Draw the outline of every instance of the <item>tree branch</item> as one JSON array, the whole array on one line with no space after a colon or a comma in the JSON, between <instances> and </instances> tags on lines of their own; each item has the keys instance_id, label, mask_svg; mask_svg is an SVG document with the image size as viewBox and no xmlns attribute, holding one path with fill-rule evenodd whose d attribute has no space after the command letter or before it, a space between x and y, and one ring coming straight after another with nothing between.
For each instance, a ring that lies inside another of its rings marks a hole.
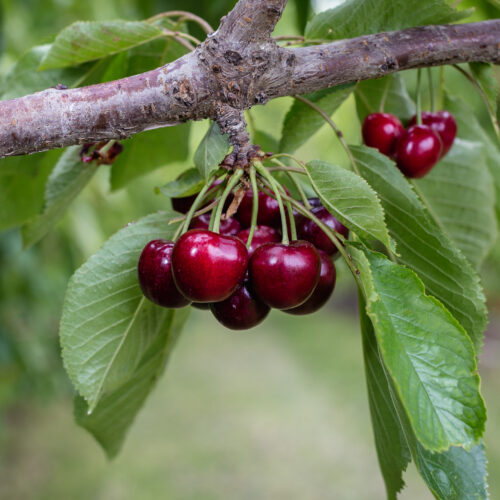
<instances>
[{"instance_id":1,"label":"tree branch","mask_svg":"<svg viewBox=\"0 0 500 500\"><path fill-rule=\"evenodd\" d=\"M220 28L193 52L168 65L150 72L116 81L78 89L62 90L51 89L21 98L0 102L0 157L32 153L75 144L125 138L145 130L206 118L216 120L223 130L227 132L240 160L251 148L243 116L243 110L277 97L302 94L341 84L379 77L397 71L414 68L474 61L500 63L500 20L451 26L430 26L333 42L329 44L293 49L279 48L270 35L286 4L286 0L240 0L232 12L222 19Z\"/></svg>"}]
</instances>

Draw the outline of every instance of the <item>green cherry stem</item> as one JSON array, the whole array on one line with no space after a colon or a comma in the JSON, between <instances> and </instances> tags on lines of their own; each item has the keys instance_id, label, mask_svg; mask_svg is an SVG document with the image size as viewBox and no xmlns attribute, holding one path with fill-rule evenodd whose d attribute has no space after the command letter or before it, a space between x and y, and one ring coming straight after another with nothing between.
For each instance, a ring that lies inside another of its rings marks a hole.
<instances>
[{"instance_id":1,"label":"green cherry stem","mask_svg":"<svg viewBox=\"0 0 500 500\"><path fill-rule=\"evenodd\" d=\"M428 82L430 98L430 103L431 111L434 112L436 108L435 107L434 83L433 80L432 70L431 68L427 68Z\"/></svg>"},{"instance_id":2,"label":"green cherry stem","mask_svg":"<svg viewBox=\"0 0 500 500\"><path fill-rule=\"evenodd\" d=\"M417 124L422 126L421 106L421 69L418 69L417 76L416 100L416 112Z\"/></svg>"},{"instance_id":3,"label":"green cherry stem","mask_svg":"<svg viewBox=\"0 0 500 500\"><path fill-rule=\"evenodd\" d=\"M196 198L186 216L186 219L183 226L182 233L186 233L188 229L194 214L200 205L205 195L208 191L213 182L214 182L215 176L212 176L206 183L205 185L199 193Z\"/></svg>"},{"instance_id":4,"label":"green cherry stem","mask_svg":"<svg viewBox=\"0 0 500 500\"><path fill-rule=\"evenodd\" d=\"M353 154L349 146L346 141L342 132L328 114L314 103L305 98L301 96L295 96L295 100L296 99L306 104L320 114L333 130L344 149L355 172L360 175L359 169Z\"/></svg>"},{"instance_id":5,"label":"green cherry stem","mask_svg":"<svg viewBox=\"0 0 500 500\"><path fill-rule=\"evenodd\" d=\"M220 227L220 223L222 215L223 208L226 200L229 195L235 186L237 185L244 173L244 169L238 169L230 178L226 186L218 203L215 216L215 220L213 230L215 233L219 233Z\"/></svg>"},{"instance_id":6,"label":"green cherry stem","mask_svg":"<svg viewBox=\"0 0 500 500\"><path fill-rule=\"evenodd\" d=\"M282 227L282 244L288 244L289 242L287 226L286 217L282 196L279 190L278 185L274 178L260 162L255 162L254 164L257 171L269 184L276 197L276 201L278 202L280 212Z\"/></svg>"},{"instance_id":7,"label":"green cherry stem","mask_svg":"<svg viewBox=\"0 0 500 500\"><path fill-rule=\"evenodd\" d=\"M259 204L258 189L257 184L256 169L254 165L251 165L249 173L252 190L253 194L252 203L252 214L251 221L250 230L247 241L247 249L249 249L251 245L257 224L258 212Z\"/></svg>"},{"instance_id":8,"label":"green cherry stem","mask_svg":"<svg viewBox=\"0 0 500 500\"><path fill-rule=\"evenodd\" d=\"M306 195L302 187L295 177L294 176L291 171L285 170L283 170L287 176L294 185L298 192L303 202L307 209L311 209L311 207ZM286 166L278 160L274 159L272 162L282 167L286 168Z\"/></svg>"},{"instance_id":9,"label":"green cherry stem","mask_svg":"<svg viewBox=\"0 0 500 500\"><path fill-rule=\"evenodd\" d=\"M285 201L288 213L288 218L290 226L290 234L292 241L296 241L298 239L297 236L297 232L294 214L293 212L293 208L289 200Z\"/></svg>"},{"instance_id":10,"label":"green cherry stem","mask_svg":"<svg viewBox=\"0 0 500 500\"><path fill-rule=\"evenodd\" d=\"M305 165L302 161L293 156L293 155L285 153L278 153L269 158L271 161L275 159L282 158L286 158L290 159L295 162L298 166L300 170L299 171L295 170L294 169L295 172L305 174L305 169L306 171ZM285 168L289 168L291 167L287 167Z\"/></svg>"}]
</instances>

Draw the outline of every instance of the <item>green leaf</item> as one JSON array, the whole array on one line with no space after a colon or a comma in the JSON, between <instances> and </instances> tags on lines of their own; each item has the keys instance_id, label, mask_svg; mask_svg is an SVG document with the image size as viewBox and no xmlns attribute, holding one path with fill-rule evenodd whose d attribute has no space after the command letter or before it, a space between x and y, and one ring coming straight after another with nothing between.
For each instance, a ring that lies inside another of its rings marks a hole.
<instances>
[{"instance_id":1,"label":"green leaf","mask_svg":"<svg viewBox=\"0 0 500 500\"><path fill-rule=\"evenodd\" d=\"M311 39L343 39L387 31L393 31L416 26L423 26L431 24L444 24L458 21L468 16L470 11L459 12L453 8L444 0L421 0L417 2L409 2L405 0L347 0L337 7L317 14L309 22L306 28L306 38Z\"/></svg>"},{"instance_id":2,"label":"green leaf","mask_svg":"<svg viewBox=\"0 0 500 500\"><path fill-rule=\"evenodd\" d=\"M121 230L109 239L102 248L75 272L67 288L60 329L61 342L65 366L78 392L85 398L91 412L95 410L100 400L133 379L146 354L161 333L169 311L147 301L141 292L137 277L137 263L142 249L148 241L159 238L171 239L178 225L168 225L173 213L159 213L147 217Z\"/></svg>"},{"instance_id":3,"label":"green leaf","mask_svg":"<svg viewBox=\"0 0 500 500\"><path fill-rule=\"evenodd\" d=\"M75 418L78 424L89 431L102 446L109 458L113 458L119 452L127 432L163 370L167 360L175 344L189 313L189 309L161 311L152 305L148 305L150 318L156 325L157 332L137 364L135 370L123 384L103 396L92 413L88 414L88 407L84 399L80 396L75 397Z\"/></svg>"},{"instance_id":4,"label":"green leaf","mask_svg":"<svg viewBox=\"0 0 500 500\"><path fill-rule=\"evenodd\" d=\"M484 92L493 113L493 116L496 117L497 109L497 104L499 93L499 86L497 78L495 76L493 67L490 63L474 62L469 64L472 74Z\"/></svg>"},{"instance_id":5,"label":"green leaf","mask_svg":"<svg viewBox=\"0 0 500 500\"><path fill-rule=\"evenodd\" d=\"M45 204L43 213L28 222L22 229L22 234L24 247L29 247L38 241L50 231L50 230L64 214L73 200L78 195L91 179L97 170L98 166L94 163L90 164L83 164L79 154L80 146L75 146L67 149L62 155L48 179L45 189Z\"/></svg>"},{"instance_id":6,"label":"green leaf","mask_svg":"<svg viewBox=\"0 0 500 500\"><path fill-rule=\"evenodd\" d=\"M413 271L390 261L384 255L364 249L352 251L365 290L368 314L373 324L381 356L407 414L413 430L419 442L430 451L444 451L455 445L470 448L480 439L484 431L486 412L479 390L480 379L478 374L474 348L464 329L441 303L433 297L426 295L423 283Z\"/></svg>"},{"instance_id":7,"label":"green leaf","mask_svg":"<svg viewBox=\"0 0 500 500\"><path fill-rule=\"evenodd\" d=\"M218 125L214 122L210 127L197 149L194 156L194 162L200 173L205 179L209 179L217 170L220 164L228 153L230 146L228 136L221 133Z\"/></svg>"},{"instance_id":8,"label":"green leaf","mask_svg":"<svg viewBox=\"0 0 500 500\"><path fill-rule=\"evenodd\" d=\"M380 355L373 327L365 309L366 305L363 296L359 292L359 309L366 377L370 411L379 463L386 487L388 500L397 500L397 493L404 488L403 473L411 459L411 454L395 408L388 389L385 369L380 360Z\"/></svg>"},{"instance_id":9,"label":"green leaf","mask_svg":"<svg viewBox=\"0 0 500 500\"><path fill-rule=\"evenodd\" d=\"M196 168L192 168L185 171L178 179L174 180L159 188L160 192L169 198L187 197L196 194L201 190L205 183L204 179L200 175Z\"/></svg>"},{"instance_id":10,"label":"green leaf","mask_svg":"<svg viewBox=\"0 0 500 500\"><path fill-rule=\"evenodd\" d=\"M285 152L292 153L308 140L312 136L326 123L323 117L308 105L301 101L295 100L285 118L280 146L280 151ZM332 115L349 96L353 91L356 85L350 84L345 84L334 88L326 89L303 96L314 103L329 115Z\"/></svg>"},{"instance_id":11,"label":"green leaf","mask_svg":"<svg viewBox=\"0 0 500 500\"><path fill-rule=\"evenodd\" d=\"M40 70L75 66L85 62L94 60L129 49L163 36L163 32L159 27L140 21L133 22L127 21L103 21L99 22L76 22L66 28L58 34L48 53L44 57L40 65Z\"/></svg>"},{"instance_id":12,"label":"green leaf","mask_svg":"<svg viewBox=\"0 0 500 500\"><path fill-rule=\"evenodd\" d=\"M461 447L452 447L443 453L432 453L424 448L417 440L393 385L381 360L372 324L366 314L361 296L360 312L369 399L377 449L382 472L386 485L389 500L396 500L397 492L404 486L402 474L409 460L408 454L410 450L421 475L438 500L467 500L474 498L486 500L488 498L486 460L482 443L475 446L468 451Z\"/></svg>"},{"instance_id":13,"label":"green leaf","mask_svg":"<svg viewBox=\"0 0 500 500\"><path fill-rule=\"evenodd\" d=\"M111 168L111 185L113 191L124 187L133 180L152 171L176 162L184 161L189 153L189 143L190 123L162 128L144 132L122 142L124 149Z\"/></svg>"},{"instance_id":14,"label":"green leaf","mask_svg":"<svg viewBox=\"0 0 500 500\"><path fill-rule=\"evenodd\" d=\"M403 79L400 74L393 74L380 79L369 80L359 83L356 89L356 104L359 118L361 123L367 115L378 111L383 100L384 102L384 111L396 115L402 120L408 120L415 115L416 111L415 105L408 93Z\"/></svg>"},{"instance_id":15,"label":"green leaf","mask_svg":"<svg viewBox=\"0 0 500 500\"><path fill-rule=\"evenodd\" d=\"M384 208L386 223L391 237L396 241L399 261L415 271L425 284L426 291L441 301L466 330L478 351L482 343L483 334L487 321L487 311L485 305L485 300L478 276L467 259L456 247L447 235L439 228L399 170L392 161L374 149L361 146L352 146L351 148L361 174L378 195Z\"/></svg>"},{"instance_id":16,"label":"green leaf","mask_svg":"<svg viewBox=\"0 0 500 500\"><path fill-rule=\"evenodd\" d=\"M2 206L0 213L0 231L21 225L39 213L43 205L45 185L50 172L60 153L56 150L48 153L40 153L30 156L5 158L0 160L0 198Z\"/></svg>"},{"instance_id":17,"label":"green leaf","mask_svg":"<svg viewBox=\"0 0 500 500\"><path fill-rule=\"evenodd\" d=\"M0 84L0 99L11 99L44 90L51 87L61 84L65 85L69 88L77 85L84 80L93 65L89 64L83 65L77 68L49 70L50 71L37 71L41 61L50 49L51 45L41 45L31 49L22 56L5 76Z\"/></svg>"},{"instance_id":18,"label":"green leaf","mask_svg":"<svg viewBox=\"0 0 500 500\"><path fill-rule=\"evenodd\" d=\"M494 180L496 196L496 205L497 219L500 224L500 145L498 141L491 138L479 122L470 106L459 97L446 95L446 109L452 112L457 122L458 128L457 136L468 140L472 140L481 143L483 147L487 165Z\"/></svg>"},{"instance_id":19,"label":"green leaf","mask_svg":"<svg viewBox=\"0 0 500 500\"><path fill-rule=\"evenodd\" d=\"M487 165L485 156L483 152L484 147L481 143L457 139L454 145L448 154L426 177L415 182L418 192L434 219L441 228L456 244L473 265L478 270L497 239L497 226L495 210L495 197L494 182Z\"/></svg>"},{"instance_id":20,"label":"green leaf","mask_svg":"<svg viewBox=\"0 0 500 500\"><path fill-rule=\"evenodd\" d=\"M390 247L389 235L384 219L384 212L375 192L370 187L363 178L347 170L324 161L313 161L306 165L308 174L314 189L322 201L323 205L348 228L364 238L379 240L386 246Z\"/></svg>"}]
</instances>

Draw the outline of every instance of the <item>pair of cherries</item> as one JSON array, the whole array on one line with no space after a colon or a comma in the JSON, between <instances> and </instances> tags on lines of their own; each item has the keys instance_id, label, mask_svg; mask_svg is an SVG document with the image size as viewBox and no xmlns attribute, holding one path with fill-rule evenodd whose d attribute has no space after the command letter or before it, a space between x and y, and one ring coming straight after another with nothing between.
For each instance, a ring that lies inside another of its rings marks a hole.
<instances>
[{"instance_id":1,"label":"pair of cherries","mask_svg":"<svg viewBox=\"0 0 500 500\"><path fill-rule=\"evenodd\" d=\"M411 119L406 130L399 119L394 115L386 113L375 113L366 117L363 123L362 132L364 143L368 146L376 148L383 154L393 158L404 175L410 178L420 178L426 175L441 158L445 156L453 145L457 132L457 124L452 114L447 111L421 112L421 125L417 124L417 117L415 116Z\"/></svg>"},{"instance_id":2,"label":"pair of cherries","mask_svg":"<svg viewBox=\"0 0 500 500\"><path fill-rule=\"evenodd\" d=\"M201 216L193 220L190 227L194 227L179 238L177 242L162 240L151 241L144 249L139 260L138 269L139 282L145 296L159 305L170 308L178 308L192 304L201 308L209 308L220 323L231 329L240 330L251 328L262 322L272 308L283 310L288 313L300 315L313 313L325 304L334 290L336 279L336 271L332 257L337 251L326 235L315 223L304 217L297 216L297 224L299 233L303 239L286 244L280 243L281 237L276 227L280 222L279 207L274 199L259 191L259 206L258 221L250 247L246 246L251 228L243 228L250 224L253 193L249 190L243 199L235 217L222 222L219 235L208 229L209 216ZM322 207L318 199L311 199L312 212L328 226L347 237L348 230Z\"/></svg>"}]
</instances>

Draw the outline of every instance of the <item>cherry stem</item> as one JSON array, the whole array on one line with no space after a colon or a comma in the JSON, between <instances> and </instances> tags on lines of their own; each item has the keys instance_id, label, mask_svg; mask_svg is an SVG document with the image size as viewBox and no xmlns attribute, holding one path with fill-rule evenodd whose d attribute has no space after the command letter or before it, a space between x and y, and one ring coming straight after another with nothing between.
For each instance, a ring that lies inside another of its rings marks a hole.
<instances>
[{"instance_id":1,"label":"cherry stem","mask_svg":"<svg viewBox=\"0 0 500 500\"><path fill-rule=\"evenodd\" d=\"M213 227L213 232L219 233L220 229L220 223L224 206L227 198L234 188L238 183L244 173L244 169L238 169L229 179L220 199L217 206L215 217L215 221Z\"/></svg>"},{"instance_id":2,"label":"cherry stem","mask_svg":"<svg viewBox=\"0 0 500 500\"><path fill-rule=\"evenodd\" d=\"M296 241L298 239L296 226L295 219L293 211L293 208L289 200L285 201L287 208L288 212L288 216L290 227L290 234L292 241Z\"/></svg>"},{"instance_id":3,"label":"cherry stem","mask_svg":"<svg viewBox=\"0 0 500 500\"><path fill-rule=\"evenodd\" d=\"M192 13L186 11L178 10L176 11L170 11L161 13L154 16L145 21L149 23L153 23L159 20L172 17L181 17L180 21L188 20L196 23L208 34L214 33L214 30L208 22L202 18Z\"/></svg>"},{"instance_id":4,"label":"cherry stem","mask_svg":"<svg viewBox=\"0 0 500 500\"><path fill-rule=\"evenodd\" d=\"M452 66L463 75L473 85L480 95L487 109L493 125L495 131L498 137L500 137L500 127L494 111L490 103L486 94L481 86L472 75L457 65Z\"/></svg>"},{"instance_id":5,"label":"cherry stem","mask_svg":"<svg viewBox=\"0 0 500 500\"><path fill-rule=\"evenodd\" d=\"M444 109L444 91L445 77L444 68L442 65L440 68L439 89L439 97L440 105L441 109Z\"/></svg>"},{"instance_id":6,"label":"cherry stem","mask_svg":"<svg viewBox=\"0 0 500 500\"><path fill-rule=\"evenodd\" d=\"M336 135L344 149L355 172L360 176L360 172L353 154L343 135L342 131L338 127L328 114L314 103L305 98L301 96L295 96L295 100L296 99L306 104L319 113L329 125L332 129ZM306 168L306 173L308 173L307 170Z\"/></svg>"},{"instance_id":7,"label":"cherry stem","mask_svg":"<svg viewBox=\"0 0 500 500\"><path fill-rule=\"evenodd\" d=\"M276 196L276 200L278 203L280 212L282 227L282 243L287 245L289 242L287 226L286 217L282 196L281 196L277 182L274 178L260 162L255 162L254 164L257 171L265 180L267 180Z\"/></svg>"},{"instance_id":8,"label":"cherry stem","mask_svg":"<svg viewBox=\"0 0 500 500\"><path fill-rule=\"evenodd\" d=\"M102 148L98 150L98 154L103 157L103 155L104 157L107 153L111 148L111 147L118 141L114 139L110 140L102 147Z\"/></svg>"},{"instance_id":9,"label":"cherry stem","mask_svg":"<svg viewBox=\"0 0 500 500\"><path fill-rule=\"evenodd\" d=\"M430 102L431 112L435 112L435 104L434 85L433 80L432 69L431 68L427 68L428 80L429 91L430 97Z\"/></svg>"},{"instance_id":10,"label":"cherry stem","mask_svg":"<svg viewBox=\"0 0 500 500\"><path fill-rule=\"evenodd\" d=\"M206 213L210 211L215 207L217 206L218 199L214 200L210 203L211 204L205 206L199 210L194 213L193 216L195 218ZM187 217L186 215L172 219L169 221L169 225L172 224L185 221Z\"/></svg>"},{"instance_id":11,"label":"cherry stem","mask_svg":"<svg viewBox=\"0 0 500 500\"><path fill-rule=\"evenodd\" d=\"M306 170L305 164L301 161L292 155L291 154L283 153L278 153L269 158L270 161L272 161L279 158L286 158L290 159L296 163L299 167L300 171L295 170L292 170L298 173L306 174L305 170ZM285 167L288 169L294 168L292 167Z\"/></svg>"},{"instance_id":12,"label":"cherry stem","mask_svg":"<svg viewBox=\"0 0 500 500\"><path fill-rule=\"evenodd\" d=\"M417 123L418 125L422 125L421 107L421 69L418 69L417 76L416 100L416 113Z\"/></svg>"},{"instance_id":13,"label":"cherry stem","mask_svg":"<svg viewBox=\"0 0 500 500\"><path fill-rule=\"evenodd\" d=\"M392 74L388 77L387 81L382 98L380 103L379 110L380 113L383 113L388 95L391 83L392 83L393 76Z\"/></svg>"},{"instance_id":14,"label":"cherry stem","mask_svg":"<svg viewBox=\"0 0 500 500\"><path fill-rule=\"evenodd\" d=\"M215 175L210 178L202 189L197 196L192 205L190 209L186 215L186 219L183 226L182 233L188 232L189 226L194 215L194 214L200 205L205 195L210 188L215 179Z\"/></svg>"},{"instance_id":15,"label":"cherry stem","mask_svg":"<svg viewBox=\"0 0 500 500\"><path fill-rule=\"evenodd\" d=\"M290 171L286 170L284 170L285 173L293 184L299 193L300 196L303 202L307 209L311 210L311 206L303 189L299 182L297 180ZM280 165L280 166L285 168L287 167L278 160L274 159L273 163Z\"/></svg>"},{"instance_id":16,"label":"cherry stem","mask_svg":"<svg viewBox=\"0 0 500 500\"><path fill-rule=\"evenodd\" d=\"M247 241L247 249L249 249L251 245L257 224L258 210L259 205L258 192L256 173L256 169L254 165L251 165L249 175L250 173L250 180L253 194L252 203L252 214L251 221L250 230Z\"/></svg>"}]
</instances>

